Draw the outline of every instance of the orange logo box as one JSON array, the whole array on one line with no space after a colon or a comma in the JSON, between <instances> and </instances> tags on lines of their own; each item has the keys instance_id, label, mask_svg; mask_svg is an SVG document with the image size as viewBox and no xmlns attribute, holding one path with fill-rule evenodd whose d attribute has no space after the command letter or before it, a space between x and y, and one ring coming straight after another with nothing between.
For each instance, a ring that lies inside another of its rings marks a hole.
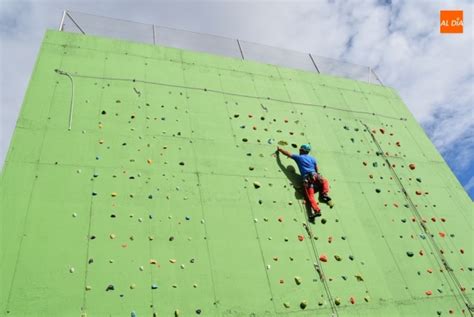
<instances>
[{"instance_id":1,"label":"orange logo box","mask_svg":"<svg viewBox=\"0 0 474 317\"><path fill-rule=\"evenodd\" d=\"M454 11L441 10L440 13L440 33L463 33L463 11L461 10L452 10Z\"/></svg>"}]
</instances>

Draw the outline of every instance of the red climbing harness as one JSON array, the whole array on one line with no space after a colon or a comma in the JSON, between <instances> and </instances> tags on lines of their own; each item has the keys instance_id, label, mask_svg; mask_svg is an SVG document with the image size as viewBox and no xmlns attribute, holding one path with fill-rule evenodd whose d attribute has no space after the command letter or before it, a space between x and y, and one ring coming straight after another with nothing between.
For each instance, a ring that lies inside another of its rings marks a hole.
<instances>
[{"instance_id":1,"label":"red climbing harness","mask_svg":"<svg viewBox=\"0 0 474 317\"><path fill-rule=\"evenodd\" d=\"M319 174L315 173L312 173L305 176L304 183L305 192L308 199L314 212L317 214L321 212L320 208L317 202L314 197L316 192L319 192L319 200L327 203L331 200L328 195L329 191L329 184L327 180Z\"/></svg>"}]
</instances>

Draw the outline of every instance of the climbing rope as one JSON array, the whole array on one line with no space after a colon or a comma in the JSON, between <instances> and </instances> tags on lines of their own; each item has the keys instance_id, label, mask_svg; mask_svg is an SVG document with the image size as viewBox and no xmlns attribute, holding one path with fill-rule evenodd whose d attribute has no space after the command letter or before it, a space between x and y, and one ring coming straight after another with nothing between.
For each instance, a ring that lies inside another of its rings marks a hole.
<instances>
[{"instance_id":1,"label":"climbing rope","mask_svg":"<svg viewBox=\"0 0 474 317\"><path fill-rule=\"evenodd\" d=\"M69 130L71 129L72 121L72 115L74 100L74 86L73 77L104 80L117 81L135 82L139 83L157 85L166 87L186 89L202 91L216 93L226 95L261 100L265 100L296 105L310 106L339 111L360 114L369 115L384 118L403 121L407 121L407 118L399 118L378 113L363 111L359 111L324 105L319 104L299 102L274 98L268 97L261 97L236 93L213 89L181 85L150 81L138 79L128 78L108 77L85 75L74 73L73 74L59 69L55 69L55 72L61 75L67 76L71 81L72 89L72 93L70 109ZM262 105L263 109L267 111L267 109Z\"/></svg>"},{"instance_id":2,"label":"climbing rope","mask_svg":"<svg viewBox=\"0 0 474 317\"><path fill-rule=\"evenodd\" d=\"M360 120L360 122L366 129L367 133L369 133L372 139L376 145L378 149L380 154L387 164L387 165L398 185L405 198L409 205L410 209L416 218L418 223L421 227L431 244L431 248L434 249L435 253L445 269L451 279L457 288L458 293L460 294L469 312L473 317L474 308L468 296L463 293L461 284L455 275L453 269L449 264L445 256L441 253L440 249L426 225L424 223L421 215L408 193L395 170L394 169L388 159L380 144L375 137L370 131L370 129L365 123Z\"/></svg>"},{"instance_id":3,"label":"climbing rope","mask_svg":"<svg viewBox=\"0 0 474 317\"><path fill-rule=\"evenodd\" d=\"M332 316L339 316L336 305L330 290L329 285L326 279L321 263L315 242L314 241L314 236L311 229L307 219L305 216L305 221L306 221L303 225L308 235L311 242L313 252L315 256L316 262L314 263L314 267L320 278L322 282L331 307L332 312L333 312Z\"/></svg>"}]
</instances>

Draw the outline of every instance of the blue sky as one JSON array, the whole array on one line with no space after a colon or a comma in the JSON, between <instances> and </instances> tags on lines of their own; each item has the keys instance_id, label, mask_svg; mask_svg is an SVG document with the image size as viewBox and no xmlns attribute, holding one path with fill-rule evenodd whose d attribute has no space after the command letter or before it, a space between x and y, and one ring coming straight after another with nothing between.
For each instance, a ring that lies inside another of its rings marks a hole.
<instances>
[{"instance_id":1,"label":"blue sky","mask_svg":"<svg viewBox=\"0 0 474 317\"><path fill-rule=\"evenodd\" d=\"M45 30L49 28L57 29L64 9L72 10L113 17L241 39L348 61L363 65L372 66L385 84L395 88L458 178L472 199L474 194L474 44L472 24L474 9L473 0L346 0L280 1L181 1L65 0L61 1L41 0L0 0L0 166L3 164L34 63ZM439 10L459 9L464 11L464 34L439 34Z\"/></svg>"}]
</instances>

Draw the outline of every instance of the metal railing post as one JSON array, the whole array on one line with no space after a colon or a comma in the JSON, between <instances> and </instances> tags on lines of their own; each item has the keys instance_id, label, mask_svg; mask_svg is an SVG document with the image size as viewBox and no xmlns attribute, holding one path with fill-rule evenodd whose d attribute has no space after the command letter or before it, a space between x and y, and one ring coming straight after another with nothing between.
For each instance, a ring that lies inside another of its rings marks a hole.
<instances>
[{"instance_id":1,"label":"metal railing post","mask_svg":"<svg viewBox=\"0 0 474 317\"><path fill-rule=\"evenodd\" d=\"M238 46L241 56L242 60L245 60L243 52L241 47L240 42L238 39L236 39Z\"/></svg>"},{"instance_id":2,"label":"metal railing post","mask_svg":"<svg viewBox=\"0 0 474 317\"><path fill-rule=\"evenodd\" d=\"M66 14L67 11L65 10L63 10L63 13L59 28L59 31L63 31L64 22Z\"/></svg>"}]
</instances>

